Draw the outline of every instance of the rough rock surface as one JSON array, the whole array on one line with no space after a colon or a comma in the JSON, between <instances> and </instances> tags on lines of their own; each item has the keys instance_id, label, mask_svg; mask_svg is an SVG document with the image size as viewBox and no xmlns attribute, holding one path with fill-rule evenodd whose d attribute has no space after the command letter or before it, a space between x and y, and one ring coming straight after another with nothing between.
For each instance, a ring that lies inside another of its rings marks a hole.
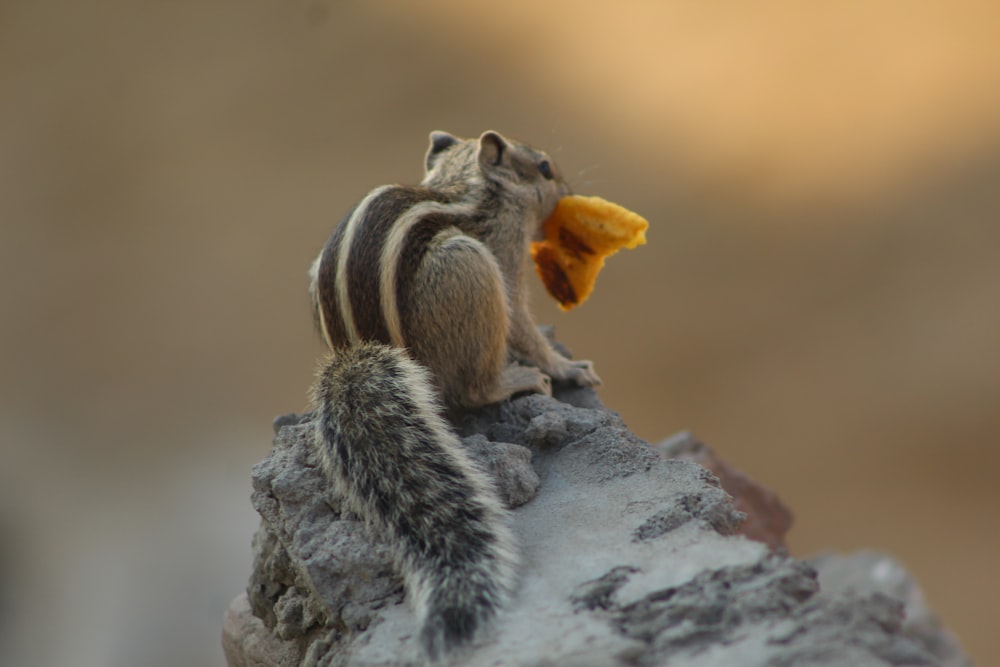
<instances>
[{"instance_id":1,"label":"rough rock surface","mask_svg":"<svg viewBox=\"0 0 1000 667\"><path fill-rule=\"evenodd\" d=\"M899 562L887 555L871 551L861 551L850 555L824 554L811 559L810 563L817 571L821 588L826 592L835 593L851 591L878 592L901 602L904 608L903 633L920 644L946 667L971 667L972 663L964 653L954 635L944 627L928 605L919 586Z\"/></svg>"},{"instance_id":2,"label":"rough rock surface","mask_svg":"<svg viewBox=\"0 0 1000 667\"><path fill-rule=\"evenodd\" d=\"M694 461L712 471L719 479L723 489L733 497L735 507L748 516L737 532L753 540L766 543L773 549L786 549L785 538L792 525L793 517L791 512L775 493L757 483L742 472L732 467L709 447L688 432L681 432L657 444L656 448L667 458L678 458Z\"/></svg>"},{"instance_id":3,"label":"rough rock surface","mask_svg":"<svg viewBox=\"0 0 1000 667\"><path fill-rule=\"evenodd\" d=\"M694 462L668 459L629 432L616 414L603 410L592 391L573 390L556 398L526 396L456 420L464 441L516 509L512 523L522 548L522 583L515 602L476 646L452 657L452 665L759 665L941 665L931 646L904 633L902 603L885 591L847 590L822 593L813 567L734 533L743 519L713 474ZM229 666L405 665L419 663L415 622L385 548L352 517L342 514L309 455L309 416L278 419L273 453L253 469L253 503L263 520L254 542L255 563L246 595L236 598L226 616L223 641Z\"/></svg>"}]
</instances>

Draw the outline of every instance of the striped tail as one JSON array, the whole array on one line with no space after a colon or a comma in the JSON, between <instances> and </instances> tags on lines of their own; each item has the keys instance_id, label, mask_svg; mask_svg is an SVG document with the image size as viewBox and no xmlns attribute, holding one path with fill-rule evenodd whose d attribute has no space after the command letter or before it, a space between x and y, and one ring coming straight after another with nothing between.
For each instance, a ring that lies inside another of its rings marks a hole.
<instances>
[{"instance_id":1,"label":"striped tail","mask_svg":"<svg viewBox=\"0 0 1000 667\"><path fill-rule=\"evenodd\" d=\"M514 588L517 556L507 514L490 480L469 457L457 436L445 421L428 373L402 350L379 344L360 344L329 357L320 368L312 399L319 412L317 446L320 460L329 479L351 509L393 546L421 627L421 642L433 660L452 648L470 642L510 598Z\"/></svg>"}]
</instances>

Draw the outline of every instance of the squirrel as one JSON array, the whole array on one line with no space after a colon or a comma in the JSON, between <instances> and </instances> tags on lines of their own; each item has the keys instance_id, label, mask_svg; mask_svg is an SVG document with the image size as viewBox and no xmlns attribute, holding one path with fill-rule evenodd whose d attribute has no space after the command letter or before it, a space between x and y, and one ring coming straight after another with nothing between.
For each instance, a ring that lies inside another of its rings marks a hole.
<instances>
[{"instance_id":1,"label":"squirrel","mask_svg":"<svg viewBox=\"0 0 1000 667\"><path fill-rule=\"evenodd\" d=\"M432 660L471 641L513 597L518 555L507 512L490 479L471 458L445 418L446 410L464 410L502 401L522 391L551 395L551 380L568 380L585 387L601 383L590 361L571 361L550 346L528 313L526 277L530 242L540 236L542 223L570 190L553 161L543 152L490 130L471 140L435 130L425 157L425 176L418 186L390 185L374 189L338 223L310 270L310 293L317 326L331 351L319 368L310 396L316 415L316 448L320 467L346 505L391 546L418 619L423 649Z\"/></svg>"}]
</instances>

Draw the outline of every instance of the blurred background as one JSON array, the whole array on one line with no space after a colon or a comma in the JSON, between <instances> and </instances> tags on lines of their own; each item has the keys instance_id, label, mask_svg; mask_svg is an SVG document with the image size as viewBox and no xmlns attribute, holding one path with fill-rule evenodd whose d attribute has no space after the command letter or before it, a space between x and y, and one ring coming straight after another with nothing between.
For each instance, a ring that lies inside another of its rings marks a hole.
<instances>
[{"instance_id":1,"label":"blurred background","mask_svg":"<svg viewBox=\"0 0 1000 667\"><path fill-rule=\"evenodd\" d=\"M649 218L649 245L611 259L587 305L563 315L536 283L535 310L578 355L594 360L606 384L600 394L640 436L653 441L689 428L735 465L778 492L798 515L790 540L795 555L871 547L895 554L921 582L931 603L980 665L1000 661L996 616L1000 539L1000 87L999 7L993 2L656 2L337 2L333 0L182 0L138 3L121 0L4 0L0 7L0 660L4 665L223 666L219 635L224 608L245 585L256 518L250 506L249 468L269 452L272 416L301 409L321 347L311 328L305 271L340 215L375 184L419 181L428 131L440 128L469 137L491 127L550 150L581 193L600 194Z\"/></svg>"}]
</instances>

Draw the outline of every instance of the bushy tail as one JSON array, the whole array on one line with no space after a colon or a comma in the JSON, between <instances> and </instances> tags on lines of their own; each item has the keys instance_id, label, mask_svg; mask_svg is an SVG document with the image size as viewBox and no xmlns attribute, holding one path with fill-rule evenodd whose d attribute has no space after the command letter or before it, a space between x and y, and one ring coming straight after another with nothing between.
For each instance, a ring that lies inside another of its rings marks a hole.
<instances>
[{"instance_id":1,"label":"bushy tail","mask_svg":"<svg viewBox=\"0 0 1000 667\"><path fill-rule=\"evenodd\" d=\"M313 391L314 404L319 411L317 446L322 467L350 508L393 545L421 626L421 637L427 653L434 659L454 646L469 642L509 598L514 585L517 556L506 512L491 482L470 458L445 420L427 371L398 349L376 344L364 344L326 359L321 367Z\"/></svg>"}]
</instances>

